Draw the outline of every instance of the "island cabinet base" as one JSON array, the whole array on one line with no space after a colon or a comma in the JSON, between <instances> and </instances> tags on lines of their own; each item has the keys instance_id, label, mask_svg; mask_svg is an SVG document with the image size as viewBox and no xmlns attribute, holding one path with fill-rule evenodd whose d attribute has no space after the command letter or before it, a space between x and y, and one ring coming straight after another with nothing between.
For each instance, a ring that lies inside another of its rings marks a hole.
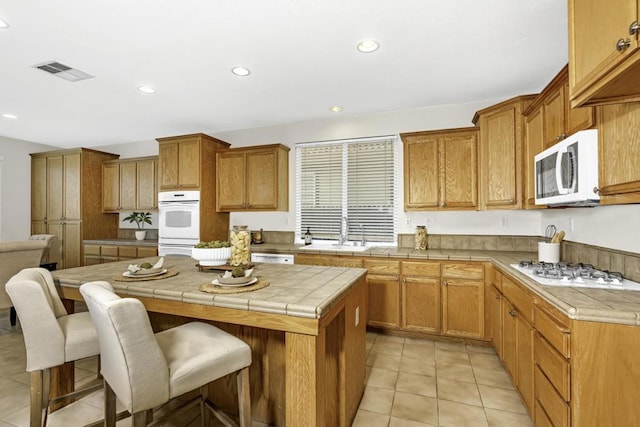
<instances>
[{"instance_id":1,"label":"island cabinet base","mask_svg":"<svg viewBox=\"0 0 640 427\"><path fill-rule=\"evenodd\" d=\"M363 277L347 291L341 300L315 321L317 328L304 333L294 330L276 330L267 325L263 327L237 324L238 319L230 319L232 323L210 319L200 315L195 319L207 321L247 342L252 349L252 363L250 370L251 407L253 420L277 426L351 426L364 391L366 332L365 327L367 296ZM208 398L221 409L232 414L238 414L236 376L227 376L209 385ZM181 316L156 311L154 301L140 298L147 307L154 330L158 331L194 320L194 317Z\"/></svg>"}]
</instances>

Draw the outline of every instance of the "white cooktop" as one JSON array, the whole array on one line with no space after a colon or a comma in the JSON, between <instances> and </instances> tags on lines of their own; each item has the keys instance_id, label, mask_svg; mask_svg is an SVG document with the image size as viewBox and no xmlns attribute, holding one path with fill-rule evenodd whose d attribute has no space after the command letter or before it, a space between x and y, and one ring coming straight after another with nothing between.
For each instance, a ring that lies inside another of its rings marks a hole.
<instances>
[{"instance_id":1,"label":"white cooktop","mask_svg":"<svg viewBox=\"0 0 640 427\"><path fill-rule=\"evenodd\" d=\"M614 290L623 290L640 291L640 283L625 279L616 273L610 273L605 271L597 270L590 266L575 265L564 263L553 264L545 263L530 263L522 262L519 264L511 264L512 267L540 284L550 286L560 286L580 288L594 288Z\"/></svg>"}]
</instances>

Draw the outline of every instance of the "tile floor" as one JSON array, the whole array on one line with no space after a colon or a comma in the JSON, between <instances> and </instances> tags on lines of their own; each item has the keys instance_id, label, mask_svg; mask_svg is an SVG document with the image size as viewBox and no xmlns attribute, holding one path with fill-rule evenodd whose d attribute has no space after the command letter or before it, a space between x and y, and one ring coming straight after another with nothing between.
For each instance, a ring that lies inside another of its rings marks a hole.
<instances>
[{"instance_id":1,"label":"tile floor","mask_svg":"<svg viewBox=\"0 0 640 427\"><path fill-rule=\"evenodd\" d=\"M519 397L495 353L492 349L461 344L382 335L367 333L366 388L353 427L404 427L437 426L473 427L494 426L524 427L533 425ZM8 310L0 310L0 427L29 426L29 382L25 367L24 343L19 327L9 327ZM49 427L66 427L81 426L102 417L102 392L99 391L49 416ZM77 362L75 374L77 382L88 381L95 377L98 362L95 358ZM165 426L200 426L198 408L194 408L182 416L170 420ZM129 420L121 420L117 426L129 425ZM262 427L262 423L254 423L254 427Z\"/></svg>"}]
</instances>

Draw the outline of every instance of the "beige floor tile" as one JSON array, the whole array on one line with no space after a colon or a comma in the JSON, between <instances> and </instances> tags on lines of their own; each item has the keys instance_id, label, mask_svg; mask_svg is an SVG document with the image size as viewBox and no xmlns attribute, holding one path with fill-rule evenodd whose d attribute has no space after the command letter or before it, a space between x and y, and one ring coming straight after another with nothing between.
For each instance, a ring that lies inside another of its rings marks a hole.
<instances>
[{"instance_id":1,"label":"beige floor tile","mask_svg":"<svg viewBox=\"0 0 640 427\"><path fill-rule=\"evenodd\" d=\"M440 399L438 401L438 416L439 426L472 427L488 427L488 423L484 408Z\"/></svg>"},{"instance_id":2,"label":"beige floor tile","mask_svg":"<svg viewBox=\"0 0 640 427\"><path fill-rule=\"evenodd\" d=\"M2 414L2 418L6 420L7 418L4 414L11 414L25 407L29 407L29 395L30 397L29 388L25 389L21 387L21 388L14 393L4 396L0 400L0 414Z\"/></svg>"},{"instance_id":3,"label":"beige floor tile","mask_svg":"<svg viewBox=\"0 0 640 427\"><path fill-rule=\"evenodd\" d=\"M352 427L387 427L389 422L389 415L384 415L376 413L363 410L358 410L356 416L352 425Z\"/></svg>"},{"instance_id":4,"label":"beige floor tile","mask_svg":"<svg viewBox=\"0 0 640 427\"><path fill-rule=\"evenodd\" d=\"M510 389L514 389L514 386L509 376L504 369L487 369L475 367L473 369L475 375L476 381L479 384Z\"/></svg>"},{"instance_id":5,"label":"beige floor tile","mask_svg":"<svg viewBox=\"0 0 640 427\"><path fill-rule=\"evenodd\" d=\"M500 360L497 355L486 354L480 353L470 353L469 355L472 366L487 369L504 370L503 366Z\"/></svg>"},{"instance_id":6,"label":"beige floor tile","mask_svg":"<svg viewBox=\"0 0 640 427\"><path fill-rule=\"evenodd\" d=\"M408 357L429 359L435 362L435 349L431 346L427 346L416 344L409 344L405 343L403 349L402 355Z\"/></svg>"},{"instance_id":7,"label":"beige floor tile","mask_svg":"<svg viewBox=\"0 0 640 427\"><path fill-rule=\"evenodd\" d=\"M435 349L435 343L433 340L422 338L406 337L404 343L409 345L414 345L423 347L428 348Z\"/></svg>"},{"instance_id":8,"label":"beige floor tile","mask_svg":"<svg viewBox=\"0 0 640 427\"><path fill-rule=\"evenodd\" d=\"M515 413L526 414L527 412L517 391L501 388L482 385L478 385L480 395L485 408L497 409Z\"/></svg>"},{"instance_id":9,"label":"beige floor tile","mask_svg":"<svg viewBox=\"0 0 640 427\"><path fill-rule=\"evenodd\" d=\"M453 351L441 349L436 348L435 354L436 358L436 364L444 363L447 364L462 364L469 365L470 363L469 354L465 351L466 352Z\"/></svg>"},{"instance_id":10,"label":"beige floor tile","mask_svg":"<svg viewBox=\"0 0 640 427\"><path fill-rule=\"evenodd\" d=\"M365 385L369 386L393 390L395 390L397 379L398 381L398 371L397 371L372 367Z\"/></svg>"},{"instance_id":11,"label":"beige floor tile","mask_svg":"<svg viewBox=\"0 0 640 427\"><path fill-rule=\"evenodd\" d=\"M468 383L450 380L438 377L437 381L438 399L452 401L481 407L482 403L478 389L478 386L474 383Z\"/></svg>"},{"instance_id":12,"label":"beige floor tile","mask_svg":"<svg viewBox=\"0 0 640 427\"><path fill-rule=\"evenodd\" d=\"M525 414L519 414L497 410L495 409L485 408L490 427L511 427L515 426L522 427L533 427L534 424L529 416Z\"/></svg>"},{"instance_id":13,"label":"beige floor tile","mask_svg":"<svg viewBox=\"0 0 640 427\"><path fill-rule=\"evenodd\" d=\"M96 356L97 357L84 358L86 359L79 360L75 362L75 367L78 368L96 373L97 373L98 363L98 357Z\"/></svg>"},{"instance_id":14,"label":"beige floor tile","mask_svg":"<svg viewBox=\"0 0 640 427\"><path fill-rule=\"evenodd\" d=\"M359 409L377 413L386 415L390 414L394 398L394 391L390 390L373 387L366 387L360 404Z\"/></svg>"},{"instance_id":15,"label":"beige floor tile","mask_svg":"<svg viewBox=\"0 0 640 427\"><path fill-rule=\"evenodd\" d=\"M366 363L367 366L385 369L395 370L399 370L401 360L401 356L397 355L393 355L371 352L367 358Z\"/></svg>"},{"instance_id":16,"label":"beige floor tile","mask_svg":"<svg viewBox=\"0 0 640 427\"><path fill-rule=\"evenodd\" d=\"M372 347L372 352L383 353L381 354L401 355L403 348L404 344L395 342L381 342L380 340L376 340Z\"/></svg>"},{"instance_id":17,"label":"beige floor tile","mask_svg":"<svg viewBox=\"0 0 640 427\"><path fill-rule=\"evenodd\" d=\"M399 369L401 372L410 373L421 375L431 376L435 376L436 369L434 365L428 360L424 360L417 358L411 358L403 356L400 362Z\"/></svg>"},{"instance_id":18,"label":"beige floor tile","mask_svg":"<svg viewBox=\"0 0 640 427\"><path fill-rule=\"evenodd\" d=\"M435 425L409 420L394 417L390 417L389 427L435 427Z\"/></svg>"},{"instance_id":19,"label":"beige floor tile","mask_svg":"<svg viewBox=\"0 0 640 427\"><path fill-rule=\"evenodd\" d=\"M467 350L465 344L463 343L444 341L435 341L435 348L438 350L443 350L461 352L466 352Z\"/></svg>"},{"instance_id":20,"label":"beige floor tile","mask_svg":"<svg viewBox=\"0 0 640 427\"><path fill-rule=\"evenodd\" d=\"M471 383L476 383L473 368L469 365L458 364L454 364L438 363L436 370L436 374L438 378L442 378L459 381Z\"/></svg>"},{"instance_id":21,"label":"beige floor tile","mask_svg":"<svg viewBox=\"0 0 640 427\"><path fill-rule=\"evenodd\" d=\"M95 406L90 405L79 402L76 402L49 415L48 420L48 427L58 427L81 426L100 419L103 418L103 411Z\"/></svg>"},{"instance_id":22,"label":"beige floor tile","mask_svg":"<svg viewBox=\"0 0 640 427\"><path fill-rule=\"evenodd\" d=\"M5 422L1 420L0 421L0 427L17 427L13 424L12 424Z\"/></svg>"},{"instance_id":23,"label":"beige floor tile","mask_svg":"<svg viewBox=\"0 0 640 427\"><path fill-rule=\"evenodd\" d=\"M399 392L397 392L394 399L391 414L393 417L407 420L416 421L429 424L437 425L438 421L437 416L437 401L433 398L410 394Z\"/></svg>"},{"instance_id":24,"label":"beige floor tile","mask_svg":"<svg viewBox=\"0 0 640 427\"><path fill-rule=\"evenodd\" d=\"M0 398L10 394L12 394L19 390L23 390L28 392L29 386L19 382L12 380L8 378L4 378L0 377Z\"/></svg>"},{"instance_id":25,"label":"beige floor tile","mask_svg":"<svg viewBox=\"0 0 640 427\"><path fill-rule=\"evenodd\" d=\"M396 391L401 392L429 397L437 397L436 377L432 376L428 376L399 372L398 379L396 385Z\"/></svg>"}]
</instances>

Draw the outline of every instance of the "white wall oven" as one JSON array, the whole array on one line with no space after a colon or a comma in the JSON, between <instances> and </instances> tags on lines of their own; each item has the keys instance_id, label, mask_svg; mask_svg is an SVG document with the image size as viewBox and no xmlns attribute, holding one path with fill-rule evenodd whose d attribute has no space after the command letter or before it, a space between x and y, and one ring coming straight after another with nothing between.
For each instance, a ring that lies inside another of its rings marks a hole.
<instances>
[{"instance_id":1,"label":"white wall oven","mask_svg":"<svg viewBox=\"0 0 640 427\"><path fill-rule=\"evenodd\" d=\"M178 192L161 192L158 197L159 203L159 243L158 250L160 256L171 255L180 255L191 256L191 249L199 241L200 235L200 191L180 191Z\"/></svg>"}]
</instances>

